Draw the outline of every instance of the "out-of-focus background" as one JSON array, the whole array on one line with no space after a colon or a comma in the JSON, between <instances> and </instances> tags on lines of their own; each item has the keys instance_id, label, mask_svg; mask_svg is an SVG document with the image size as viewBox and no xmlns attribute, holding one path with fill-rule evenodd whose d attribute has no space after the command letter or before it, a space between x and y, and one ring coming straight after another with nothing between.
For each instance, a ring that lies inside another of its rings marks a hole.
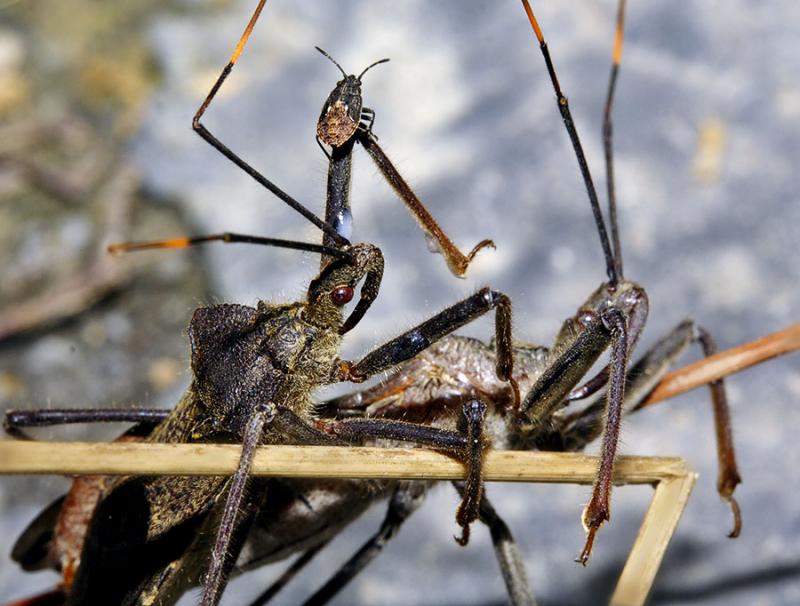
<instances>
[{"instance_id":1,"label":"out-of-focus background","mask_svg":"<svg viewBox=\"0 0 800 606\"><path fill-rule=\"evenodd\" d=\"M319 234L191 132L191 117L226 61L256 1L183 0L50 3L22 0L0 5L0 408L137 405L170 407L188 382L184 328L195 306L216 301L294 300L302 295L319 259L296 252L232 246L108 259L101 251L107 242L227 230L317 241ZM561 323L604 278L600 249L578 170L534 39L519 2L342 2L269 1L255 34L205 122L213 133L292 194L322 214L327 162L313 140L316 117L339 72L312 48L321 45L351 73L384 56L393 59L364 77L365 103L376 111L375 131L387 152L462 250L489 236L499 248L481 253L463 281L452 277L359 147L353 181L354 240L378 243L387 257L382 294L344 347L352 358L487 283L512 295L517 339L549 345ZM800 6L787 0L761 7L746 2L632 3L615 109L617 178L626 275L647 288L652 305L644 346L689 315L702 322L725 349L797 321L800 212L796 158L800 145ZM795 496L800 486L800 372L797 357L777 360L728 381L743 484L737 492L745 516L742 538L726 540L731 517L715 493L715 449L707 393L700 389L625 422L622 452L684 456L701 476L654 586L651 604L800 604L800 521ZM588 487L493 485L488 492L516 535L541 604L597 604L607 600L650 497L649 488L616 489L612 521L601 532L586 570L571 562L584 542L579 518ZM442 485L376 561L336 600L335 604L503 604L504 590L486 530L478 526L468 549L454 545L454 491ZM604 187L600 125L612 43L615 2L534 3L601 192ZM55 574L23 574L7 555L17 534L35 514L68 486L62 478L1 478L0 490L0 601L22 597L53 585ZM336 569L381 522L382 504L328 547L275 603L297 604ZM233 581L222 603L246 604L280 572L273 566ZM46 438L111 438L119 429L41 431ZM492 322L484 319L462 332L489 339Z\"/></svg>"}]
</instances>

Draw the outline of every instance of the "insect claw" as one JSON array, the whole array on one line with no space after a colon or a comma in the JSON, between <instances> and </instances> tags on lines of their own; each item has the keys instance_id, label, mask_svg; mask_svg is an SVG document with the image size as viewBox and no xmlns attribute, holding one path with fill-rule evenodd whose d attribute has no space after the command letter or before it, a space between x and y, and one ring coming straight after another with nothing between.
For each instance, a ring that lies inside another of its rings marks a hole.
<instances>
[{"instance_id":1,"label":"insect claw","mask_svg":"<svg viewBox=\"0 0 800 606\"><path fill-rule=\"evenodd\" d=\"M587 539L582 551L580 555L575 560L575 562L580 564L585 567L591 554L596 533L598 529L597 527L588 529L587 534Z\"/></svg>"},{"instance_id":2,"label":"insect claw","mask_svg":"<svg viewBox=\"0 0 800 606\"><path fill-rule=\"evenodd\" d=\"M467 255L467 261L471 262L476 254L483 248L489 248L496 249L495 243L490 239L484 239L472 248L472 249Z\"/></svg>"},{"instance_id":3,"label":"insect claw","mask_svg":"<svg viewBox=\"0 0 800 606\"><path fill-rule=\"evenodd\" d=\"M465 546L468 544L470 537L470 528L469 524L465 524L467 525L462 526L462 532L461 536L454 536L455 541L461 546Z\"/></svg>"},{"instance_id":4,"label":"insect claw","mask_svg":"<svg viewBox=\"0 0 800 606\"><path fill-rule=\"evenodd\" d=\"M732 530L727 535L728 538L737 538L740 534L742 526L741 511L740 507L736 499L731 496L722 498L727 502L731 508L734 520L734 525Z\"/></svg>"},{"instance_id":5,"label":"insect claw","mask_svg":"<svg viewBox=\"0 0 800 606\"><path fill-rule=\"evenodd\" d=\"M720 496L731 508L734 520L734 524L733 528L727 536L730 538L734 538L738 537L741 531L742 524L740 507L736 499L732 496L736 486L742 482L734 463L732 467L728 466L720 470L720 475L717 484L717 489Z\"/></svg>"},{"instance_id":6,"label":"insect claw","mask_svg":"<svg viewBox=\"0 0 800 606\"><path fill-rule=\"evenodd\" d=\"M584 510L582 518L583 527L587 533L587 538L581 554L575 561L585 567L591 554L596 534L601 525L610 518L608 507L608 503L606 499L599 498L595 499L594 495Z\"/></svg>"}]
</instances>

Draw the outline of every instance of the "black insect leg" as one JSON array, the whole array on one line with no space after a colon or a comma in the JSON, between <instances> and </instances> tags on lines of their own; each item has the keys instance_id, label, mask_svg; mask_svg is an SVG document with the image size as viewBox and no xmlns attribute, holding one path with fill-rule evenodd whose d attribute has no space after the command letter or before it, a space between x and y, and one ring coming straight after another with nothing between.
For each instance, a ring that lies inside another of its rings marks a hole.
<instances>
[{"instance_id":1,"label":"black insect leg","mask_svg":"<svg viewBox=\"0 0 800 606\"><path fill-rule=\"evenodd\" d=\"M536 602L525 571L524 561L509 528L484 496L481 502L481 520L489 527L494 548L507 589L509 601L512 606L535 606Z\"/></svg>"},{"instance_id":2,"label":"black insect leg","mask_svg":"<svg viewBox=\"0 0 800 606\"><path fill-rule=\"evenodd\" d=\"M486 405L478 400L473 400L464 404L463 411L466 424L466 434L433 427L393 420L364 418L360 419L328 420L316 421L319 427L347 441L361 443L365 440L383 439L409 442L439 450L454 457L465 464L467 468L464 496L456 512L456 520L462 529L462 535L455 540L465 546L469 539L469 525L478 518L480 501L483 490L482 470L483 455L487 445L483 437L484 416Z\"/></svg>"},{"instance_id":3,"label":"black insect leg","mask_svg":"<svg viewBox=\"0 0 800 606\"><path fill-rule=\"evenodd\" d=\"M630 368L626 380L624 409L627 414L637 411L652 390L675 364L692 343L699 343L706 358L716 352L716 348L708 332L691 320L685 320L661 339ZM734 526L729 536L738 536L741 526L739 507L732 495L736 486L741 482L736 461L728 403L723 381L719 380L709 385L714 413L717 442L719 472L717 486L720 496L731 506L734 517ZM599 400L583 410L568 417L564 426L562 440L566 450L579 450L600 435L605 404Z\"/></svg>"},{"instance_id":4,"label":"black insect leg","mask_svg":"<svg viewBox=\"0 0 800 606\"><path fill-rule=\"evenodd\" d=\"M717 484L718 494L731 506L734 517L734 526L728 536L733 539L738 536L741 530L741 518L740 509L737 502L732 495L736 487L741 481L735 456L729 407L723 379L709 384L715 423L719 469ZM701 345L704 356L708 357L716 353L716 346L710 334L701 327L696 327L696 339Z\"/></svg>"},{"instance_id":5,"label":"black insect leg","mask_svg":"<svg viewBox=\"0 0 800 606\"><path fill-rule=\"evenodd\" d=\"M311 426L289 409L282 406L272 407L269 413L269 421L275 431L279 433L290 437L299 444L314 445L329 445L343 443L330 435L322 432ZM327 543L326 541L302 554L265 592L258 596L251 606L268 603ZM233 555L240 550L236 549L226 551L222 579L226 577L229 569L235 559ZM256 429L251 421L251 429L244 435L244 445L251 441L256 435ZM242 461L247 456L252 463L252 452L248 453L257 443L250 447L242 446ZM224 512L228 511L231 498L229 493ZM223 522L213 523L221 528L218 534L222 534ZM236 528L238 522L227 524L232 528ZM213 551L219 551L216 544ZM244 478L249 475L244 471ZM207 580L205 587L209 585Z\"/></svg>"},{"instance_id":6,"label":"black insect leg","mask_svg":"<svg viewBox=\"0 0 800 606\"><path fill-rule=\"evenodd\" d=\"M361 122L359 128L367 132L371 134L375 119L375 114L374 110L366 107L362 107L361 114Z\"/></svg>"},{"instance_id":7,"label":"black insect leg","mask_svg":"<svg viewBox=\"0 0 800 606\"><path fill-rule=\"evenodd\" d=\"M226 500L214 545L212 549L209 568L204 580L201 606L216 606L219 602L227 580L227 570L233 561L228 552L234 533L237 514L240 510L254 455L263 433L264 427L272 421L275 415L275 408L272 404L258 405L249 420L243 436L242 452L237 469L230 481Z\"/></svg>"},{"instance_id":8,"label":"black insect leg","mask_svg":"<svg viewBox=\"0 0 800 606\"><path fill-rule=\"evenodd\" d=\"M494 508L484 492L481 501L479 513L480 520L489 528L495 552L506 586L509 602L513 606L535 606L536 602L525 569L524 561L509 528ZM453 482L456 489L463 496L465 488L463 482Z\"/></svg>"},{"instance_id":9,"label":"black insect leg","mask_svg":"<svg viewBox=\"0 0 800 606\"><path fill-rule=\"evenodd\" d=\"M237 62L260 15L266 0L260 0L245 30L227 64L193 118L192 127L201 137L260 184L325 233L339 246L349 244L347 240L339 235L334 227L320 219L306 207L277 186L241 158L218 139L201 123L201 119L212 101Z\"/></svg>"},{"instance_id":10,"label":"black insect leg","mask_svg":"<svg viewBox=\"0 0 800 606\"><path fill-rule=\"evenodd\" d=\"M555 411L562 407L571 386L575 385L590 368L601 354L608 346L610 334L600 319L596 318L586 325L584 329L543 372L526 396L522 404L522 414L526 416L533 432L539 431Z\"/></svg>"},{"instance_id":11,"label":"black insect leg","mask_svg":"<svg viewBox=\"0 0 800 606\"><path fill-rule=\"evenodd\" d=\"M391 497L386 515L378 531L320 588L307 600L303 604L307 606L321 606L327 603L357 575L381 553L384 547L399 531L403 523L420 507L424 500L426 492L425 484L418 482L404 482L399 485Z\"/></svg>"},{"instance_id":12,"label":"black insect leg","mask_svg":"<svg viewBox=\"0 0 800 606\"><path fill-rule=\"evenodd\" d=\"M609 389L605 407L605 428L601 452L601 461L591 500L584 513L584 524L589 535L579 561L585 562L588 557L596 531L609 515L609 501L612 484L613 466L616 453L622 410L628 348L628 330L626 316L616 307L609 307L583 321L581 330L558 348L562 352L544 371L527 395L522 405L522 413L527 419L529 430L534 435L539 432L555 410L562 406L568 393L589 369L607 347L611 346ZM635 304L630 312L631 318L637 313ZM646 304L646 299L638 299L640 306Z\"/></svg>"},{"instance_id":13,"label":"black insect leg","mask_svg":"<svg viewBox=\"0 0 800 606\"><path fill-rule=\"evenodd\" d=\"M426 486L421 483L404 483L397 488L390 501L387 513L379 530L319 589L305 602L303 606L320 606L327 603L358 574L380 554L387 543L396 536L405 520L421 506L426 493ZM536 606L525 572L524 562L508 527L496 511L484 494L482 498L479 512L481 522L487 525L490 531L496 554L507 587L510 603L514 606ZM463 497L465 489L463 482L455 482L456 488ZM259 600L252 603L248 606L262 606L267 602ZM304 554L297 560L306 563ZM276 593L270 592L270 598Z\"/></svg>"},{"instance_id":14,"label":"black insect leg","mask_svg":"<svg viewBox=\"0 0 800 606\"><path fill-rule=\"evenodd\" d=\"M484 436L484 417L487 405L477 399L464 404L464 416L466 420L466 425L468 446L467 475L464 485L464 493L456 515L457 522L462 528L462 537L456 537L456 541L463 546L468 543L470 535L470 523L478 518L483 494L483 458L485 445Z\"/></svg>"},{"instance_id":15,"label":"black insect leg","mask_svg":"<svg viewBox=\"0 0 800 606\"><path fill-rule=\"evenodd\" d=\"M586 543L578 559L584 566L591 553L595 534L602 524L610 518L610 497L612 486L613 469L619 437L623 405L628 348L627 341L628 337L625 317L617 309L610 309L603 315L602 320L611 335L611 352L610 373L606 412L605 429L602 440L598 476L593 486L592 496L583 513L583 522L588 534Z\"/></svg>"},{"instance_id":16,"label":"black insect leg","mask_svg":"<svg viewBox=\"0 0 800 606\"><path fill-rule=\"evenodd\" d=\"M684 321L657 342L631 365L626 379L625 396L625 415L636 411L638 406L676 363L679 358L684 354L694 339L695 330L693 321ZM568 416L560 430L563 436L563 448L568 451L574 451L582 449L601 434L604 411L604 402L602 397L598 397L589 406Z\"/></svg>"},{"instance_id":17,"label":"black insect leg","mask_svg":"<svg viewBox=\"0 0 800 606\"><path fill-rule=\"evenodd\" d=\"M126 410L110 409L47 409L48 410L10 411L6 412L3 422L3 428L8 434L18 438L28 440L33 439L21 429L25 428L86 423L139 423L154 427L168 417L170 411L159 409L130 409Z\"/></svg>"},{"instance_id":18,"label":"black insect leg","mask_svg":"<svg viewBox=\"0 0 800 606\"><path fill-rule=\"evenodd\" d=\"M431 318L374 350L357 362L340 361L336 380L342 381L361 382L376 374L413 357L427 348L433 343L489 311L495 308L495 335L497 355L496 373L499 378L510 382L515 393L515 406L519 406L519 390L516 382L512 377L513 364L511 326L512 307L510 299L504 294L487 287L437 314Z\"/></svg>"}]
</instances>

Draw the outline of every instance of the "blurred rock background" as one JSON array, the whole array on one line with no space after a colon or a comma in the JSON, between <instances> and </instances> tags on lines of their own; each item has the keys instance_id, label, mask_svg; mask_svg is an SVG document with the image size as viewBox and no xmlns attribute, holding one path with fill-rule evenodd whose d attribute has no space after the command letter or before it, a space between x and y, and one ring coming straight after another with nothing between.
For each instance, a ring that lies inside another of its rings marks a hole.
<instances>
[{"instance_id":1,"label":"blurred rock background","mask_svg":"<svg viewBox=\"0 0 800 606\"><path fill-rule=\"evenodd\" d=\"M223 67L256 2L195 0L99 3L69 0L60 4L20 1L0 6L0 329L10 317L23 332L0 336L0 406L171 405L188 380L184 328L194 306L211 301L293 300L301 296L319 260L295 252L220 245L192 253L151 253L110 261L97 253L107 241L226 230L315 241L319 234L190 132L191 116ZM359 148L353 182L354 240L378 243L388 260L382 294L346 343L345 354L353 357L487 283L513 296L516 338L545 344L605 275L580 176L534 39L518 2L272 2L205 122L211 131L289 192L321 213L327 162L313 141L316 117L339 72L312 48L321 45L351 73L384 56L393 60L364 76L365 101L377 114L375 129L385 149L462 250L489 236L499 249L481 253L463 281L452 277ZM723 349L797 322L800 215L795 159L800 143L800 62L796 37L800 8L788 0L760 8L744 2L631 5L615 112L617 181L626 272L651 295L651 316L643 347L690 314L710 329ZM629 419L623 431L623 453L685 456L701 477L661 569L651 600L655 604L795 604L800 602L800 516L793 498L799 487L800 370L796 357L771 362L728 381L743 483L738 492L746 524L741 539L728 541L729 513L715 493L715 449L707 395L703 389ZM601 532L589 568L571 562L584 540L578 517L590 491L584 487L490 485L488 493L515 533L542 604L601 604L610 593L651 494L647 487L615 490L612 522ZM479 528L467 550L453 544L455 493L447 485L437 490L376 562L336 600L337 604L503 604L504 590L485 529ZM536 2L535 6L600 190L604 191L600 126L613 34L614 2ZM2 478L0 550L5 554L30 517L67 485L60 478ZM298 604L381 523L382 505L326 549L276 603ZM0 600L26 596L55 582L53 575L24 575L4 556L0 561ZM223 604L247 603L279 572L273 566L232 582ZM463 332L488 339L492 320L483 320ZM89 429L44 432L46 437L86 437ZM76 298L89 311L59 318Z\"/></svg>"}]
</instances>

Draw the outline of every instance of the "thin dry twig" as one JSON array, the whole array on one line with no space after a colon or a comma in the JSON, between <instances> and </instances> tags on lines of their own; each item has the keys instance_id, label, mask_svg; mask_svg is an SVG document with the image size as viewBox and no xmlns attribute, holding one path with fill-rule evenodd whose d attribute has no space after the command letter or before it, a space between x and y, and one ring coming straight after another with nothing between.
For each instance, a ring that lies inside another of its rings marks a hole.
<instances>
[{"instance_id":1,"label":"thin dry twig","mask_svg":"<svg viewBox=\"0 0 800 606\"><path fill-rule=\"evenodd\" d=\"M241 452L241 445L204 444L113 443L65 443L14 441L0 441L0 474L129 475L229 475L235 471ZM312 446L263 446L258 449L252 470L252 474L278 477L424 479L450 480L464 478L464 464L443 454L419 448L332 447ZM592 483L596 476L597 458L583 454L495 450L486 454L484 479L491 481ZM641 484L684 475L688 470L680 458L620 457L615 465L616 479L623 483Z\"/></svg>"},{"instance_id":2,"label":"thin dry twig","mask_svg":"<svg viewBox=\"0 0 800 606\"><path fill-rule=\"evenodd\" d=\"M690 472L682 476L661 481L657 484L654 495L624 566L610 601L611 606L638 606L644 604L651 589L665 552L685 508L697 478L696 474Z\"/></svg>"},{"instance_id":3,"label":"thin dry twig","mask_svg":"<svg viewBox=\"0 0 800 606\"><path fill-rule=\"evenodd\" d=\"M0 443L0 473L53 473L56 466L66 473L215 475L232 474L236 468L242 447L234 445L155 444L117 443L54 443L6 441ZM615 482L619 484L655 484L654 495L618 581L611 603L616 606L640 606L645 602L668 545L684 510L697 477L680 458L621 456L615 464ZM267 446L259 448L252 466L253 475L322 478L461 479L465 472L462 464L442 454L421 449L358 448L307 446ZM580 454L521 451L489 451L485 460L485 480L591 484L596 474L599 458Z\"/></svg>"},{"instance_id":4,"label":"thin dry twig","mask_svg":"<svg viewBox=\"0 0 800 606\"><path fill-rule=\"evenodd\" d=\"M800 350L800 322L787 328L764 337L724 351L690 364L665 376L639 408L649 406L725 377L778 356Z\"/></svg>"}]
</instances>

